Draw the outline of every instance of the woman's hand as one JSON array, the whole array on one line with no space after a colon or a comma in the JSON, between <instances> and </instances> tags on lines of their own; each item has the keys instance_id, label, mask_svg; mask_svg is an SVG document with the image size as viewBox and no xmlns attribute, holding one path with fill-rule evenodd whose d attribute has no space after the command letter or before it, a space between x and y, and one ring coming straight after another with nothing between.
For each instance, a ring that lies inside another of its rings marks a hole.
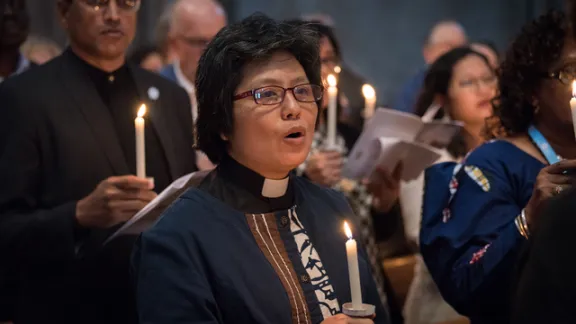
<instances>
[{"instance_id":1,"label":"woman's hand","mask_svg":"<svg viewBox=\"0 0 576 324\"><path fill-rule=\"evenodd\" d=\"M530 229L534 226L535 219L540 212L543 202L565 190L572 186L576 179L576 173L569 174L565 174L565 171L571 172L576 170L576 160L564 160L544 168L539 172L534 185L533 193L528 203L525 208L525 213L527 222Z\"/></svg>"},{"instance_id":2,"label":"woman's hand","mask_svg":"<svg viewBox=\"0 0 576 324\"><path fill-rule=\"evenodd\" d=\"M343 314L338 314L323 321L321 324L374 324L373 320L369 319L358 319L349 317Z\"/></svg>"},{"instance_id":3,"label":"woman's hand","mask_svg":"<svg viewBox=\"0 0 576 324\"><path fill-rule=\"evenodd\" d=\"M400 162L391 173L383 167L378 166L371 177L368 181L367 186L368 191L373 195L373 209L379 212L385 213L390 211L397 202L399 198L400 188L400 182L403 170L403 166Z\"/></svg>"},{"instance_id":4,"label":"woman's hand","mask_svg":"<svg viewBox=\"0 0 576 324\"><path fill-rule=\"evenodd\" d=\"M318 184L330 187L336 184L341 178L341 174L343 163L342 153L335 151L320 151L311 155L306 166L305 175L312 181Z\"/></svg>"}]
</instances>

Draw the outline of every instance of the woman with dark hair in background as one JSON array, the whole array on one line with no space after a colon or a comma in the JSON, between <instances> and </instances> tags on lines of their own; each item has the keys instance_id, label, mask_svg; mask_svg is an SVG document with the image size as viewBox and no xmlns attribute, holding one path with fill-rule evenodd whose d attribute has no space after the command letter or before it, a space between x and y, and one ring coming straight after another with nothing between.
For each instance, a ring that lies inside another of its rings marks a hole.
<instances>
[{"instance_id":1,"label":"woman with dark hair in background","mask_svg":"<svg viewBox=\"0 0 576 324\"><path fill-rule=\"evenodd\" d=\"M321 82L317 38L314 31L302 24L280 23L263 16L255 15L221 30L206 49L199 63L196 85L198 97L198 147L219 166L208 174L194 174L198 185L189 189L169 207L153 228L143 233L137 244L134 259L139 316L142 323L190 323L281 324L286 323L365 324L373 323L372 319L356 319L340 314L342 304L350 300L350 287L343 229L343 221L354 216L343 195L332 190L319 187L291 173L308 156L323 93ZM376 323L390 323L379 299L365 254L361 252L359 258L362 293L365 302L376 306Z\"/></svg>"},{"instance_id":2,"label":"woman with dark hair in background","mask_svg":"<svg viewBox=\"0 0 576 324\"><path fill-rule=\"evenodd\" d=\"M128 61L134 64L136 64L145 69L154 72L159 73L163 67L165 62L163 57L160 51L156 46L150 45L147 45L136 48L129 56Z\"/></svg>"},{"instance_id":3,"label":"woman with dark hair in background","mask_svg":"<svg viewBox=\"0 0 576 324\"><path fill-rule=\"evenodd\" d=\"M473 323L509 323L511 290L518 256L528 237L537 227L536 219L543 204L552 196L571 186L574 177L563 172L576 167L576 160L557 161L576 158L576 148L569 104L572 82L576 73L576 47L572 41L567 41L567 22L563 13L552 11L527 24L510 47L500 68L498 97L495 101L494 116L488 123L488 131L499 139L485 144L476 149L460 164L449 163L437 165L427 170L420 243L422 255L433 278L445 299L460 313L470 317Z\"/></svg>"},{"instance_id":4,"label":"woman with dark hair in background","mask_svg":"<svg viewBox=\"0 0 576 324\"><path fill-rule=\"evenodd\" d=\"M460 47L452 50L441 56L430 66L424 81L424 85L416 105L417 115L426 115L433 119L447 119L462 122L464 126L461 134L454 139L438 162L459 161L471 150L483 143L483 130L486 118L493 114L491 101L496 94L497 78L486 57L468 47ZM404 310L405 324L420 324L437 323L457 319L461 317L444 301L424 264L423 260L418 255L415 268L415 274L407 298ZM416 180L401 184L400 198L406 236L417 245L420 230L424 176L422 175Z\"/></svg>"},{"instance_id":5,"label":"woman with dark hair in background","mask_svg":"<svg viewBox=\"0 0 576 324\"><path fill-rule=\"evenodd\" d=\"M322 186L329 187L341 192L346 196L357 218L356 222L361 226L360 238L366 248L382 302L388 306L393 323L402 323L401 307L397 304L395 295L382 267L382 259L385 255L376 243L385 241L397 232L402 233L400 209L397 203L398 197L399 176L401 172L401 167L397 168L396 172L393 176L384 170L378 170L369 182L353 181L342 178L341 173L345 161L345 157L352 148L359 135L357 130L342 122L337 123L337 134L336 147L328 148L326 144L327 96L323 97L318 124L314 136L309 157L297 168L297 173ZM316 31L319 36L319 46L321 65L321 75L325 85L328 74L338 75L333 71L340 63L340 49L336 38L331 28L321 24L313 22L294 21L294 23L302 24ZM340 96L337 111L341 112L346 101L340 91Z\"/></svg>"}]
</instances>

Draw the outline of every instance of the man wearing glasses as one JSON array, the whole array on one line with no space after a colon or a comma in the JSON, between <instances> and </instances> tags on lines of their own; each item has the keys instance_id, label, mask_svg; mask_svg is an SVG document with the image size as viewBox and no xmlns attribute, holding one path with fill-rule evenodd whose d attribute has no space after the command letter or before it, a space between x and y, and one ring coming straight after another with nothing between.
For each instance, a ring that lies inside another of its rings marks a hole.
<instances>
[{"instance_id":1,"label":"man wearing glasses","mask_svg":"<svg viewBox=\"0 0 576 324\"><path fill-rule=\"evenodd\" d=\"M122 237L104 246L105 239L173 181L183 175L195 171L195 159L193 150L190 101L185 91L165 79L125 62L125 53L134 37L140 0L58 0L59 18L69 37L70 47L59 57L44 65L7 80L0 85L0 229L0 265L8 269L9 281L15 285L13 323L137 323L129 272L129 260L134 237ZM139 105L147 104L145 121L146 175L154 180L136 177L135 131L134 122Z\"/></svg>"},{"instance_id":2,"label":"man wearing glasses","mask_svg":"<svg viewBox=\"0 0 576 324\"><path fill-rule=\"evenodd\" d=\"M168 40L171 50L176 56L176 61L172 64L165 67L161 72L162 75L175 82L186 90L190 97L191 101L193 121L195 121L198 115L197 110L195 87L196 72L199 59L207 45L212 39L226 24L226 15L224 10L221 5L214 0L178 0L168 8L171 17L168 36ZM197 162L200 169L208 169L212 167L210 162L205 155L199 152Z\"/></svg>"},{"instance_id":3,"label":"man wearing glasses","mask_svg":"<svg viewBox=\"0 0 576 324\"><path fill-rule=\"evenodd\" d=\"M31 65L30 61L25 58L20 52L20 47L26 40L28 36L30 24L28 13L26 9L26 2L23 0L0 0L0 83L10 76L16 75L28 69Z\"/></svg>"}]
</instances>

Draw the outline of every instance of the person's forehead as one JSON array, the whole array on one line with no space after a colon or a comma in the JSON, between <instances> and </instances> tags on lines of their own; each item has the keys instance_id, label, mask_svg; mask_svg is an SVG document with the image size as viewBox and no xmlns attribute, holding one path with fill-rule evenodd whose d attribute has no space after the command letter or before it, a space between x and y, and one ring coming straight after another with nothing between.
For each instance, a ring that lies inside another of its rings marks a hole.
<instances>
[{"instance_id":1,"label":"person's forehead","mask_svg":"<svg viewBox=\"0 0 576 324\"><path fill-rule=\"evenodd\" d=\"M429 40L431 44L440 43L462 42L466 40L466 35L464 29L460 26L454 23L445 23L435 27L432 32Z\"/></svg>"},{"instance_id":2,"label":"person's forehead","mask_svg":"<svg viewBox=\"0 0 576 324\"><path fill-rule=\"evenodd\" d=\"M269 58L251 62L246 65L244 74L246 79L250 83L258 83L262 80L278 79L278 80L287 78L291 79L300 77L301 76L305 78L306 76L302 67L293 55L286 52L276 52Z\"/></svg>"},{"instance_id":3,"label":"person's forehead","mask_svg":"<svg viewBox=\"0 0 576 324\"><path fill-rule=\"evenodd\" d=\"M453 73L455 77L473 75L486 72L490 72L490 69L486 63L483 59L476 55L468 55L455 64L453 69Z\"/></svg>"},{"instance_id":4,"label":"person's forehead","mask_svg":"<svg viewBox=\"0 0 576 324\"><path fill-rule=\"evenodd\" d=\"M215 33L225 26L225 20L224 16L215 14L205 14L203 15L198 12L183 11L176 14L173 19L174 28L179 32L188 34L191 33L195 34L210 33Z\"/></svg>"}]
</instances>

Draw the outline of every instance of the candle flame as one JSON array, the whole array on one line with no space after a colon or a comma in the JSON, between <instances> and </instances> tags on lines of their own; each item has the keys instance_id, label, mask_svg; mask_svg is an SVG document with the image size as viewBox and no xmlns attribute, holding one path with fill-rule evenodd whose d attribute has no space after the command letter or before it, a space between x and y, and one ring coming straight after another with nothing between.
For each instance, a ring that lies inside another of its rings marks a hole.
<instances>
[{"instance_id":1,"label":"candle flame","mask_svg":"<svg viewBox=\"0 0 576 324\"><path fill-rule=\"evenodd\" d=\"M139 109L137 113L138 118L139 117L143 117L146 113L147 109L145 104L142 104Z\"/></svg>"},{"instance_id":2,"label":"candle flame","mask_svg":"<svg viewBox=\"0 0 576 324\"><path fill-rule=\"evenodd\" d=\"M375 94L375 90L371 85L367 84L364 84L362 87L362 92L365 99L371 99L375 98L376 92Z\"/></svg>"},{"instance_id":3,"label":"candle flame","mask_svg":"<svg viewBox=\"0 0 576 324\"><path fill-rule=\"evenodd\" d=\"M352 237L352 233L350 228L347 222L345 220L344 225L344 229L346 236L350 239L354 238Z\"/></svg>"},{"instance_id":4,"label":"candle flame","mask_svg":"<svg viewBox=\"0 0 576 324\"><path fill-rule=\"evenodd\" d=\"M332 87L336 87L337 83L336 77L333 75L331 74L327 76L327 81L329 86Z\"/></svg>"},{"instance_id":5,"label":"candle flame","mask_svg":"<svg viewBox=\"0 0 576 324\"><path fill-rule=\"evenodd\" d=\"M341 73L342 70L340 66L335 66L334 68L334 72L337 74Z\"/></svg>"},{"instance_id":6,"label":"candle flame","mask_svg":"<svg viewBox=\"0 0 576 324\"><path fill-rule=\"evenodd\" d=\"M576 80L574 80L572 84L572 96L576 98Z\"/></svg>"}]
</instances>

